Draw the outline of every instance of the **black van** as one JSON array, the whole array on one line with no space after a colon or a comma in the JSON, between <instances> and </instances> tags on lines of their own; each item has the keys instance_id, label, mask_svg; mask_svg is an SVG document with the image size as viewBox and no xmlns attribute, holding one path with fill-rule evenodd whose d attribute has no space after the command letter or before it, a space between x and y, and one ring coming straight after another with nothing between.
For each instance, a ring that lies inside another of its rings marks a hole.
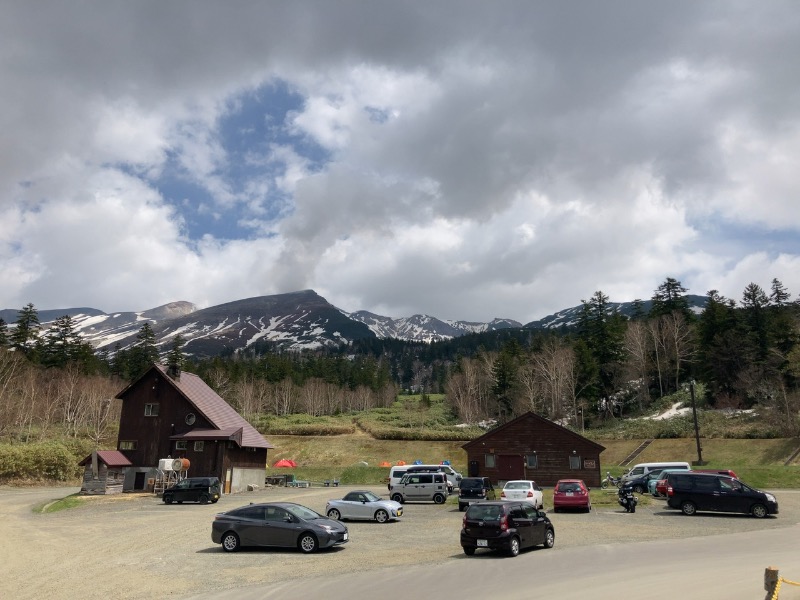
<instances>
[{"instance_id":1,"label":"black van","mask_svg":"<svg viewBox=\"0 0 800 600\"><path fill-rule=\"evenodd\" d=\"M679 509L686 515L693 515L698 511L712 511L750 514L757 518L778 514L778 504L774 495L751 488L737 479L723 475L691 472L677 473L667 474L667 503L669 507Z\"/></svg>"},{"instance_id":2,"label":"black van","mask_svg":"<svg viewBox=\"0 0 800 600\"><path fill-rule=\"evenodd\" d=\"M185 501L194 501L203 504L210 502L215 503L219 500L221 491L220 482L217 477L193 477L181 480L173 486L165 490L162 497L164 503L169 504L173 502L181 503Z\"/></svg>"}]
</instances>

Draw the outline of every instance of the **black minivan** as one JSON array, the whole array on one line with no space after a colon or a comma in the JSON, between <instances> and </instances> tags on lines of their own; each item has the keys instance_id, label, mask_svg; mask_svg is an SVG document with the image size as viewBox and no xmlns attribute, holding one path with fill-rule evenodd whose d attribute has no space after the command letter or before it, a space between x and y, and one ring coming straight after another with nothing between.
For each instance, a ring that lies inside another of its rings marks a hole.
<instances>
[{"instance_id":1,"label":"black minivan","mask_svg":"<svg viewBox=\"0 0 800 600\"><path fill-rule=\"evenodd\" d=\"M459 510L463 512L467 507L476 502L487 500L496 500L496 493L489 478L487 477L468 477L462 479L460 483L458 503L459 501Z\"/></svg>"},{"instance_id":2,"label":"black minivan","mask_svg":"<svg viewBox=\"0 0 800 600\"><path fill-rule=\"evenodd\" d=\"M174 502L181 503L185 501L192 501L205 504L209 502L215 503L219 500L221 491L220 482L217 477L190 477L182 480L164 491L162 498L163 502L167 504Z\"/></svg>"},{"instance_id":3,"label":"black minivan","mask_svg":"<svg viewBox=\"0 0 800 600\"><path fill-rule=\"evenodd\" d=\"M774 495L753 488L732 477L716 474L685 472L687 473L672 473L667 474L667 503L669 507L680 510L686 515L694 515L698 511L728 512L750 514L757 518L778 514L778 504Z\"/></svg>"}]
</instances>

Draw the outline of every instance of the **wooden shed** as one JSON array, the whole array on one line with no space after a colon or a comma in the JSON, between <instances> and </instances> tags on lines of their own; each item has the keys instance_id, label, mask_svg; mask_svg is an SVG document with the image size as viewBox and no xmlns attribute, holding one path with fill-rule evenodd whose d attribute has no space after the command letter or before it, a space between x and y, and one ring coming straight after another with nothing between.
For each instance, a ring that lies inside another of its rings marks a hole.
<instances>
[{"instance_id":1,"label":"wooden shed","mask_svg":"<svg viewBox=\"0 0 800 600\"><path fill-rule=\"evenodd\" d=\"M83 481L80 493L92 495L114 494L122 492L126 468L133 465L121 452L113 450L105 451L95 451L80 462L79 465L84 467Z\"/></svg>"},{"instance_id":2,"label":"wooden shed","mask_svg":"<svg viewBox=\"0 0 800 600\"><path fill-rule=\"evenodd\" d=\"M496 483L517 479L534 479L539 485L552 486L560 479L581 479L590 487L600 486L601 480L600 455L605 447L532 412L528 412L461 446L467 451L468 476L486 476Z\"/></svg>"}]
</instances>

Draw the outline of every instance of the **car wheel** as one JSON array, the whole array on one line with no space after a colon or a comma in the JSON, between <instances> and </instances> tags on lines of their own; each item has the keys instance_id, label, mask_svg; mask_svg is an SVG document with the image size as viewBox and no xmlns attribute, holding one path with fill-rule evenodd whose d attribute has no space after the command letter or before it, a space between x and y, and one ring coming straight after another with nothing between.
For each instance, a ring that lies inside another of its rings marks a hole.
<instances>
[{"instance_id":1,"label":"car wheel","mask_svg":"<svg viewBox=\"0 0 800 600\"><path fill-rule=\"evenodd\" d=\"M445 502L445 496L441 494L435 494L433 498L434 503L437 504L441 504Z\"/></svg>"},{"instance_id":2,"label":"car wheel","mask_svg":"<svg viewBox=\"0 0 800 600\"><path fill-rule=\"evenodd\" d=\"M401 504L404 503L404 500L402 495L398 493L399 494L394 494L391 499L396 502L401 503Z\"/></svg>"},{"instance_id":3,"label":"car wheel","mask_svg":"<svg viewBox=\"0 0 800 600\"><path fill-rule=\"evenodd\" d=\"M209 498L207 494L202 494L199 499L199 503L203 504L207 504L209 500Z\"/></svg>"},{"instance_id":4,"label":"car wheel","mask_svg":"<svg viewBox=\"0 0 800 600\"><path fill-rule=\"evenodd\" d=\"M520 551L520 543L518 537L512 537L509 543L508 555L514 557L518 556Z\"/></svg>"},{"instance_id":5,"label":"car wheel","mask_svg":"<svg viewBox=\"0 0 800 600\"><path fill-rule=\"evenodd\" d=\"M459 510L460 512L464 512L466 509L466 505L460 504L459 505Z\"/></svg>"},{"instance_id":6,"label":"car wheel","mask_svg":"<svg viewBox=\"0 0 800 600\"><path fill-rule=\"evenodd\" d=\"M560 510L560 508L554 506L553 511L554 513L558 513Z\"/></svg>"},{"instance_id":7,"label":"car wheel","mask_svg":"<svg viewBox=\"0 0 800 600\"><path fill-rule=\"evenodd\" d=\"M237 534L229 531L224 534L221 541L223 550L227 552L234 552L239 550L240 546L240 542L239 538Z\"/></svg>"},{"instance_id":8,"label":"car wheel","mask_svg":"<svg viewBox=\"0 0 800 600\"><path fill-rule=\"evenodd\" d=\"M318 544L317 538L313 534L309 533L305 533L300 536L298 543L298 547L302 552L307 553L311 553L317 550Z\"/></svg>"},{"instance_id":9,"label":"car wheel","mask_svg":"<svg viewBox=\"0 0 800 600\"><path fill-rule=\"evenodd\" d=\"M553 548L555 541L555 537L554 530L550 529L547 529L546 532L544 544L543 544L545 548Z\"/></svg>"},{"instance_id":10,"label":"car wheel","mask_svg":"<svg viewBox=\"0 0 800 600\"><path fill-rule=\"evenodd\" d=\"M592 504L589 504L586 509L586 512L589 513L590 513L592 508L591 505Z\"/></svg>"},{"instance_id":11,"label":"car wheel","mask_svg":"<svg viewBox=\"0 0 800 600\"><path fill-rule=\"evenodd\" d=\"M171 496L164 496L163 498L163 502L166 504L172 504L173 500Z\"/></svg>"},{"instance_id":12,"label":"car wheel","mask_svg":"<svg viewBox=\"0 0 800 600\"><path fill-rule=\"evenodd\" d=\"M633 487L633 491L636 493L641 494L644 492L644 488L642 486L638 485L637 485Z\"/></svg>"},{"instance_id":13,"label":"car wheel","mask_svg":"<svg viewBox=\"0 0 800 600\"><path fill-rule=\"evenodd\" d=\"M685 515L690 516L695 515L697 510L695 504L689 501L686 501L681 504L681 510Z\"/></svg>"},{"instance_id":14,"label":"car wheel","mask_svg":"<svg viewBox=\"0 0 800 600\"><path fill-rule=\"evenodd\" d=\"M331 509L327 512L327 516L331 519L336 520L340 520L341 518L341 513L336 509Z\"/></svg>"},{"instance_id":15,"label":"car wheel","mask_svg":"<svg viewBox=\"0 0 800 600\"><path fill-rule=\"evenodd\" d=\"M377 511L376 512L374 518L379 523L384 523L388 521L389 520L389 516L386 510L381 509Z\"/></svg>"},{"instance_id":16,"label":"car wheel","mask_svg":"<svg viewBox=\"0 0 800 600\"><path fill-rule=\"evenodd\" d=\"M471 556L475 554L476 548L474 547L466 546L462 548L466 556Z\"/></svg>"},{"instance_id":17,"label":"car wheel","mask_svg":"<svg viewBox=\"0 0 800 600\"><path fill-rule=\"evenodd\" d=\"M751 511L752 516L756 518L763 518L767 516L767 509L764 505L759 503L752 506Z\"/></svg>"}]
</instances>

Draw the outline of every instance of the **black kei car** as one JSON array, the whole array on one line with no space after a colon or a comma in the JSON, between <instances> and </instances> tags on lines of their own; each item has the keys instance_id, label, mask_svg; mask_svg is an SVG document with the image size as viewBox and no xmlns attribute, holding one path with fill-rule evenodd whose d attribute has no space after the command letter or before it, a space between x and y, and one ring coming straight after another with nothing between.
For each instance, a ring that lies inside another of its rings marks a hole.
<instances>
[{"instance_id":1,"label":"black kei car","mask_svg":"<svg viewBox=\"0 0 800 600\"><path fill-rule=\"evenodd\" d=\"M165 504L172 504L173 502L182 503L185 501L196 502L203 504L210 502L215 503L219 500L221 492L220 480L216 477L189 477L180 481L163 492L162 499Z\"/></svg>"},{"instance_id":2,"label":"black kei car","mask_svg":"<svg viewBox=\"0 0 800 600\"><path fill-rule=\"evenodd\" d=\"M347 527L338 521L327 518L304 506L288 502L252 504L217 514L212 524L211 538L214 543L221 544L223 549L228 552L234 552L245 546L296 548L305 553L346 543L349 537Z\"/></svg>"},{"instance_id":3,"label":"black kei car","mask_svg":"<svg viewBox=\"0 0 800 600\"><path fill-rule=\"evenodd\" d=\"M463 520L460 541L464 553L470 557L479 548L504 551L511 556L517 556L521 549L542 544L546 548L553 548L555 541L554 527L544 511L538 510L528 502L487 501L469 505Z\"/></svg>"}]
</instances>

